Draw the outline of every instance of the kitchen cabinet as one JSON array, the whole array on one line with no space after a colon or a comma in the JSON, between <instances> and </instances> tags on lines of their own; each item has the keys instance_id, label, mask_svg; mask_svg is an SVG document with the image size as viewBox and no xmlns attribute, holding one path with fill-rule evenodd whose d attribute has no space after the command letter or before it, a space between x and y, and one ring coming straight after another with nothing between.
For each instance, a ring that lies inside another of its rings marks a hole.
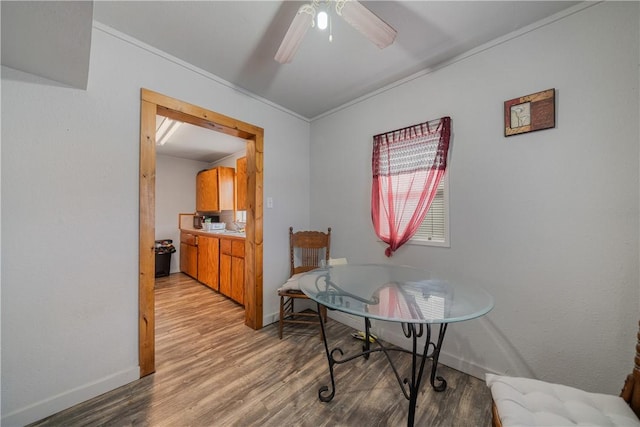
<instances>
[{"instance_id":1,"label":"kitchen cabinet","mask_svg":"<svg viewBox=\"0 0 640 427\"><path fill-rule=\"evenodd\" d=\"M180 249L180 270L184 273L196 279L197 279L198 269L198 236L190 233L181 232Z\"/></svg>"},{"instance_id":2,"label":"kitchen cabinet","mask_svg":"<svg viewBox=\"0 0 640 427\"><path fill-rule=\"evenodd\" d=\"M220 238L220 293L229 297L240 304L244 304L244 267L245 241L238 239L230 239Z\"/></svg>"},{"instance_id":3,"label":"kitchen cabinet","mask_svg":"<svg viewBox=\"0 0 640 427\"><path fill-rule=\"evenodd\" d=\"M237 210L243 211L247 209L247 201L246 203L247 195L247 157L242 157L236 160L236 190Z\"/></svg>"},{"instance_id":4,"label":"kitchen cabinet","mask_svg":"<svg viewBox=\"0 0 640 427\"><path fill-rule=\"evenodd\" d=\"M235 172L234 168L226 167L218 167L199 172L196 177L196 211L201 212L217 212L223 210L234 210L235 198Z\"/></svg>"},{"instance_id":5,"label":"kitchen cabinet","mask_svg":"<svg viewBox=\"0 0 640 427\"><path fill-rule=\"evenodd\" d=\"M219 239L215 237L204 236L200 235L198 238L198 244L197 248L198 252L197 263L197 280L209 287L217 291L219 290Z\"/></svg>"},{"instance_id":6,"label":"kitchen cabinet","mask_svg":"<svg viewBox=\"0 0 640 427\"><path fill-rule=\"evenodd\" d=\"M245 239L240 237L227 237L222 233L208 233L197 230L181 230L180 237L180 270L198 281L244 306L244 275Z\"/></svg>"}]
</instances>

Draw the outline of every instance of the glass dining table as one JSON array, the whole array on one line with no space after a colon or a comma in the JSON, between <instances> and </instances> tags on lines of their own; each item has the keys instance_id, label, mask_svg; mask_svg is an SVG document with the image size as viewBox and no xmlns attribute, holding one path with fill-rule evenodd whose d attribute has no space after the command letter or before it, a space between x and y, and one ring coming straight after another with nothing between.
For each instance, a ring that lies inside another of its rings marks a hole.
<instances>
[{"instance_id":1,"label":"glass dining table","mask_svg":"<svg viewBox=\"0 0 640 427\"><path fill-rule=\"evenodd\" d=\"M432 361L429 381L435 391L444 391L447 385L446 380L437 374L438 359L448 324L482 317L494 307L493 297L479 286L464 285L436 277L427 271L413 267L383 264L347 264L324 267L309 272L300 278L301 290L318 305L364 318L364 342L362 351L348 356L338 347L330 350L323 318L319 315L320 322L331 382L331 388L325 385L319 388L318 397L323 402L330 402L335 395L334 366L362 357L368 359L372 353L385 353L405 397L409 402L407 425L414 426L416 403L427 359ZM386 344L371 336L371 319L399 323L406 338L411 339L411 350ZM395 367L391 352L402 352L411 354L411 370L409 377L403 378ZM437 331L432 335L432 325L438 325Z\"/></svg>"}]
</instances>

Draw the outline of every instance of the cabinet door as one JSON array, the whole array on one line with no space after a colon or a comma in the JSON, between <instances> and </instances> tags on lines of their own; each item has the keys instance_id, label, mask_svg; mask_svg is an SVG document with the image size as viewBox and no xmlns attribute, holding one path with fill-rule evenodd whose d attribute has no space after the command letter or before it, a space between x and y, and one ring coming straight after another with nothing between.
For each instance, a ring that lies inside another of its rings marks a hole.
<instances>
[{"instance_id":1,"label":"cabinet door","mask_svg":"<svg viewBox=\"0 0 640 427\"><path fill-rule=\"evenodd\" d=\"M244 264L245 244L245 240L231 240L231 298L240 304L244 304Z\"/></svg>"},{"instance_id":2,"label":"cabinet door","mask_svg":"<svg viewBox=\"0 0 640 427\"><path fill-rule=\"evenodd\" d=\"M218 201L218 171L217 168L199 172L196 178L196 211L201 212L219 211L220 209Z\"/></svg>"},{"instance_id":3,"label":"cabinet door","mask_svg":"<svg viewBox=\"0 0 640 427\"><path fill-rule=\"evenodd\" d=\"M236 160L236 190L237 210L247 210L246 202L247 192L247 173L246 169L247 161L246 157L243 157Z\"/></svg>"},{"instance_id":4,"label":"cabinet door","mask_svg":"<svg viewBox=\"0 0 640 427\"><path fill-rule=\"evenodd\" d=\"M209 287L215 290L219 290L218 272L219 262L219 239L217 238L203 236L199 236L198 243L198 268L197 272L199 281Z\"/></svg>"},{"instance_id":5,"label":"cabinet door","mask_svg":"<svg viewBox=\"0 0 640 427\"><path fill-rule=\"evenodd\" d=\"M244 258L235 257L231 257L231 293L230 297L237 302L243 305L244 303Z\"/></svg>"},{"instance_id":6,"label":"cabinet door","mask_svg":"<svg viewBox=\"0 0 640 427\"><path fill-rule=\"evenodd\" d=\"M226 296L231 296L231 239L226 239L222 238L220 241L220 260L219 289L220 293Z\"/></svg>"},{"instance_id":7,"label":"cabinet door","mask_svg":"<svg viewBox=\"0 0 640 427\"><path fill-rule=\"evenodd\" d=\"M230 255L220 254L220 273L219 292L224 295L230 297L231 295L231 288L232 284L231 279L231 273L232 269L231 264L232 257Z\"/></svg>"},{"instance_id":8,"label":"cabinet door","mask_svg":"<svg viewBox=\"0 0 640 427\"><path fill-rule=\"evenodd\" d=\"M221 238L220 241L220 293L229 297L240 304L244 304L244 248L245 244L244 240L230 239Z\"/></svg>"},{"instance_id":9,"label":"cabinet door","mask_svg":"<svg viewBox=\"0 0 640 427\"><path fill-rule=\"evenodd\" d=\"M187 250L187 245L183 243L180 243L180 271L186 274L187 268L188 270L188 264L187 257L188 259Z\"/></svg>"},{"instance_id":10,"label":"cabinet door","mask_svg":"<svg viewBox=\"0 0 640 427\"><path fill-rule=\"evenodd\" d=\"M226 167L217 167L217 176L218 180L217 185L217 193L219 205L219 210L235 210L235 172L234 168Z\"/></svg>"},{"instance_id":11,"label":"cabinet door","mask_svg":"<svg viewBox=\"0 0 640 427\"><path fill-rule=\"evenodd\" d=\"M180 243L180 270L184 273L192 277L197 279L198 266L197 263L198 257L197 250L196 246L189 245L185 243Z\"/></svg>"}]
</instances>

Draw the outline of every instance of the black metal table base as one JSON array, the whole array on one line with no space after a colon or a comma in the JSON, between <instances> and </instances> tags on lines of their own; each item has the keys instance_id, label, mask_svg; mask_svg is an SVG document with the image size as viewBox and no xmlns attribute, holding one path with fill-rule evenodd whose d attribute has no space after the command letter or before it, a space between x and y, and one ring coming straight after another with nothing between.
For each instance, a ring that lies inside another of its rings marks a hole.
<instances>
[{"instance_id":1,"label":"black metal table base","mask_svg":"<svg viewBox=\"0 0 640 427\"><path fill-rule=\"evenodd\" d=\"M432 365L430 375L430 384L435 391L440 392L446 390L447 382L443 377L437 375L437 367L440 351L447 327L446 323L440 325L436 341L432 342L431 324L402 323L403 334L412 341L412 351L397 347L387 347L375 339L376 348L371 348L370 319L365 317L365 334L362 352L344 357L342 349L338 347L329 350L323 317L319 315L323 341L328 362L331 383L331 387L321 386L318 392L319 399L323 402L330 402L335 395L335 389L334 366L362 357L368 359L371 353L383 352L388 360L391 367L405 397L409 402L409 407L407 425L411 427L414 423L416 405L425 366L426 359L432 359ZM397 369L390 355L391 351L404 352L412 355L412 360L410 378L402 378ZM418 354L418 339L425 335L426 330L425 343L422 353ZM318 304L318 313L321 313L320 304Z\"/></svg>"}]
</instances>

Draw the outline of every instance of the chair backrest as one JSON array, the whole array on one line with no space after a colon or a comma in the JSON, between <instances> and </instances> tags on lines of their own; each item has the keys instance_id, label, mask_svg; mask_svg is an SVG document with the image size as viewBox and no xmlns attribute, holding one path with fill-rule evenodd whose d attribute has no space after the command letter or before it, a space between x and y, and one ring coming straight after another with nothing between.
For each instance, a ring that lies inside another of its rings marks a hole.
<instances>
[{"instance_id":1,"label":"chair backrest","mask_svg":"<svg viewBox=\"0 0 640 427\"><path fill-rule=\"evenodd\" d=\"M629 374L620 395L629 405L636 415L640 418L640 330L637 335L636 352L634 360L634 368L631 374Z\"/></svg>"},{"instance_id":2,"label":"chair backrest","mask_svg":"<svg viewBox=\"0 0 640 427\"><path fill-rule=\"evenodd\" d=\"M316 231L303 231L293 232L293 227L290 227L290 276L295 274L312 270L320 266L320 261L325 260L328 264L330 257L330 246L331 228L329 227L327 233Z\"/></svg>"}]
</instances>

